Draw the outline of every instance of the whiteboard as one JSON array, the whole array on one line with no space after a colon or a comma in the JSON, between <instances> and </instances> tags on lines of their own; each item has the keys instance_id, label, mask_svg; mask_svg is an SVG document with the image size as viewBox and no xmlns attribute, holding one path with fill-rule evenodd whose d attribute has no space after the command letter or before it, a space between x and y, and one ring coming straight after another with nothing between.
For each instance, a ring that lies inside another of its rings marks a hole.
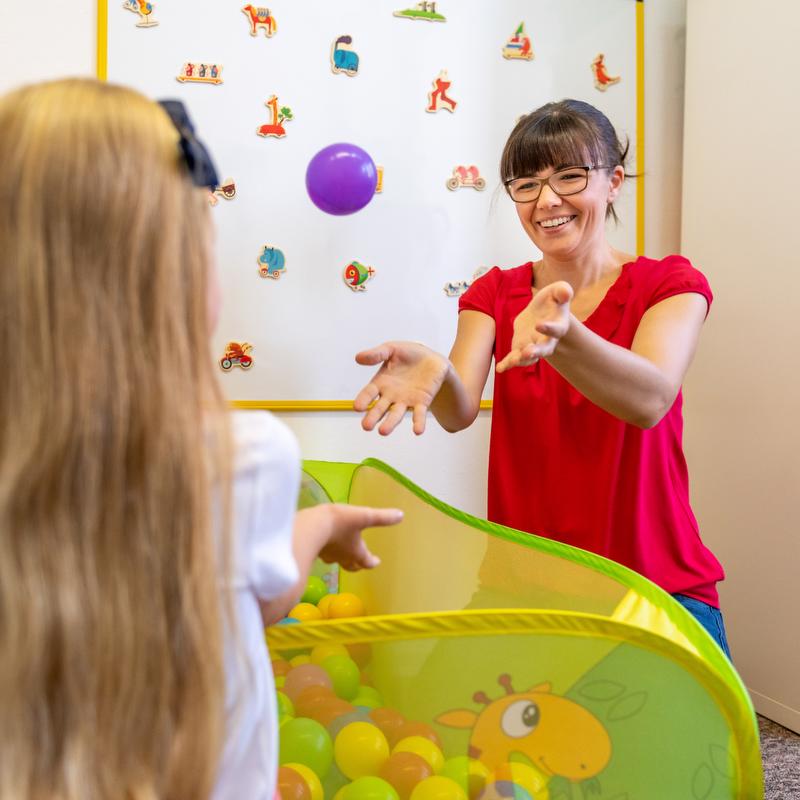
<instances>
[{"instance_id":1,"label":"whiteboard","mask_svg":"<svg viewBox=\"0 0 800 800\"><path fill-rule=\"evenodd\" d=\"M139 17L123 7L122 0L99 0L107 28L98 39L106 51L108 80L132 86L151 97L183 99L213 155L221 177L235 180L236 198L219 200L213 211L217 229L217 258L225 300L212 346L221 359L228 341L252 343L252 368L227 370L221 378L229 399L267 405L272 401L349 401L372 373L352 361L355 352L388 339L413 339L447 354L456 329L457 299L444 293L445 283L468 280L480 266L514 267L540 255L520 227L513 206L500 185L498 167L502 146L519 116L548 101L570 97L588 101L608 115L620 135L631 139L633 165L637 135L637 35L636 0L439 0L435 6L446 22L400 18L393 12L417 6L414 0L276 0L268 6L278 27L270 38L259 28L253 37L241 3L212 0L154 0L150 27L138 27ZM334 142L351 142L366 150L383 170L382 189L362 211L343 217L328 216L312 204L305 191L305 170L314 153ZM636 253L637 207L635 187L628 181L616 206L622 224L609 230L613 245ZM358 75L335 74L331 67L331 44L347 33L360 60ZM270 121L266 101L273 95L293 112L283 138L257 136L257 128ZM434 78L446 68L457 110L425 113ZM220 85L177 81L184 62L222 65ZM500 51L522 21L536 57L529 61L504 59ZM445 183L459 164L477 165L487 189L448 189ZM267 244L285 254L286 271L276 280L259 277L257 259ZM343 282L343 268L354 259L376 270L363 292L354 292ZM603 52L608 72L622 79L602 93L595 88L591 62Z\"/></svg>"}]
</instances>

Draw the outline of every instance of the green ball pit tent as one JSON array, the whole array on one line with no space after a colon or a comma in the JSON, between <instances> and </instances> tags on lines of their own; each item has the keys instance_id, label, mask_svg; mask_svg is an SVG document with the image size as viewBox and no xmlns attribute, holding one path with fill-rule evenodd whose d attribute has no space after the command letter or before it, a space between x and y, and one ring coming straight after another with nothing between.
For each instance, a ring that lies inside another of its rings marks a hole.
<instances>
[{"instance_id":1,"label":"green ball pit tent","mask_svg":"<svg viewBox=\"0 0 800 800\"><path fill-rule=\"evenodd\" d=\"M536 800L757 800L764 797L758 731L751 701L735 669L699 624L669 595L638 574L594 554L476 518L440 502L381 461L369 459L359 464L305 461L301 506L330 501L403 508L402 524L364 533L369 546L383 561L376 570L339 574L339 590L355 593L363 600L369 616L272 627L267 631L272 657L307 652L322 643L368 646L369 658L362 671L385 706L434 729L445 759L477 760L490 777L481 783L483 800L503 797ZM323 779L326 800L348 782L335 767Z\"/></svg>"}]
</instances>

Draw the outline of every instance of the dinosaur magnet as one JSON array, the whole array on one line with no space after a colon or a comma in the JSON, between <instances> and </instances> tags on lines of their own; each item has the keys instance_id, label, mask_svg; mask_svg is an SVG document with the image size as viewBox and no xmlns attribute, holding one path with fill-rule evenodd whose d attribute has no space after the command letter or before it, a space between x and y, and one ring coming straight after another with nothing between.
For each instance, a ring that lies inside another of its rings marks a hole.
<instances>
[{"instance_id":1,"label":"dinosaur magnet","mask_svg":"<svg viewBox=\"0 0 800 800\"><path fill-rule=\"evenodd\" d=\"M612 76L608 75L604 62L604 54L599 53L592 62L591 67L594 78L595 86L599 91L604 91L610 86L619 83L622 77L618 76Z\"/></svg>"},{"instance_id":2,"label":"dinosaur magnet","mask_svg":"<svg viewBox=\"0 0 800 800\"><path fill-rule=\"evenodd\" d=\"M359 66L359 55L352 50L352 36L348 35L342 35L337 38L332 45L331 54L331 65L333 73L343 73L349 76L354 76L358 74Z\"/></svg>"},{"instance_id":3,"label":"dinosaur magnet","mask_svg":"<svg viewBox=\"0 0 800 800\"><path fill-rule=\"evenodd\" d=\"M355 292L365 291L367 288L365 284L374 277L375 271L372 267L366 266L357 261L352 261L344 268L343 277L345 284Z\"/></svg>"},{"instance_id":4,"label":"dinosaur magnet","mask_svg":"<svg viewBox=\"0 0 800 800\"><path fill-rule=\"evenodd\" d=\"M256 37L259 29L263 30L267 38L271 38L277 30L277 24L269 9L265 7L257 7L249 4L242 8L242 12L246 15L250 24L250 35Z\"/></svg>"},{"instance_id":5,"label":"dinosaur magnet","mask_svg":"<svg viewBox=\"0 0 800 800\"><path fill-rule=\"evenodd\" d=\"M433 82L433 90L428 93L428 106L425 111L432 113L444 109L452 113L457 106L457 102L447 95L447 91L450 87L452 82L448 78L447 70L442 70Z\"/></svg>"},{"instance_id":6,"label":"dinosaur magnet","mask_svg":"<svg viewBox=\"0 0 800 800\"><path fill-rule=\"evenodd\" d=\"M238 366L246 370L252 366L253 360L249 353L253 350L253 346L248 343L240 343L233 341L226 345L225 352L219 363L221 368L226 372L231 370L233 366Z\"/></svg>"},{"instance_id":7,"label":"dinosaur magnet","mask_svg":"<svg viewBox=\"0 0 800 800\"><path fill-rule=\"evenodd\" d=\"M463 187L471 187L481 191L486 187L486 180L480 176L478 167L474 165L469 166L459 165L454 168L452 177L446 181L447 188L453 191Z\"/></svg>"},{"instance_id":8,"label":"dinosaur magnet","mask_svg":"<svg viewBox=\"0 0 800 800\"><path fill-rule=\"evenodd\" d=\"M264 245L262 253L258 258L259 272L261 277L278 280L286 270L286 261L283 251L269 245Z\"/></svg>"},{"instance_id":9,"label":"dinosaur magnet","mask_svg":"<svg viewBox=\"0 0 800 800\"><path fill-rule=\"evenodd\" d=\"M418 2L415 8L410 8L394 12L393 16L416 20L438 21L442 22L447 21L445 17L436 11L436 2L424 1Z\"/></svg>"},{"instance_id":10,"label":"dinosaur magnet","mask_svg":"<svg viewBox=\"0 0 800 800\"><path fill-rule=\"evenodd\" d=\"M266 137L272 136L278 138L284 137L286 133L283 123L293 120L293 115L291 109L286 106L279 106L277 95L272 95L264 104L270 109L271 119L270 123L262 125L257 128L257 133L259 136Z\"/></svg>"},{"instance_id":11,"label":"dinosaur magnet","mask_svg":"<svg viewBox=\"0 0 800 800\"><path fill-rule=\"evenodd\" d=\"M183 82L207 83L217 85L221 84L223 80L221 76L222 65L190 62L185 62L176 80Z\"/></svg>"},{"instance_id":12,"label":"dinosaur magnet","mask_svg":"<svg viewBox=\"0 0 800 800\"><path fill-rule=\"evenodd\" d=\"M524 22L521 22L517 28L513 36L508 39L502 49L502 56L507 59L528 60L533 60L534 54L531 45L530 38L525 34L524 27Z\"/></svg>"},{"instance_id":13,"label":"dinosaur magnet","mask_svg":"<svg viewBox=\"0 0 800 800\"><path fill-rule=\"evenodd\" d=\"M154 27L158 25L158 21L152 18L154 7L152 3L145 0L125 0L122 7L139 15L140 20L135 26L142 28Z\"/></svg>"}]
</instances>

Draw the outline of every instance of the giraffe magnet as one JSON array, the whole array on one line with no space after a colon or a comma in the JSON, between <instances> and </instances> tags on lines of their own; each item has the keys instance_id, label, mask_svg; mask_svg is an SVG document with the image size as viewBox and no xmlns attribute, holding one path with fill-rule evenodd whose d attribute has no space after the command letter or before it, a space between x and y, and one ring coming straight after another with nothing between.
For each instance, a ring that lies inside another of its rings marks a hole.
<instances>
[{"instance_id":1,"label":"giraffe magnet","mask_svg":"<svg viewBox=\"0 0 800 800\"><path fill-rule=\"evenodd\" d=\"M125 0L122 7L139 15L140 20L135 26L142 28L154 27L158 25L158 21L152 18L154 8L153 4L144 0Z\"/></svg>"},{"instance_id":2,"label":"giraffe magnet","mask_svg":"<svg viewBox=\"0 0 800 800\"><path fill-rule=\"evenodd\" d=\"M293 115L291 109L286 106L279 106L277 95L272 95L264 104L270 109L271 119L270 123L262 125L257 128L257 135L264 137L271 137L281 138L285 136L286 132L283 123L293 120Z\"/></svg>"}]
</instances>

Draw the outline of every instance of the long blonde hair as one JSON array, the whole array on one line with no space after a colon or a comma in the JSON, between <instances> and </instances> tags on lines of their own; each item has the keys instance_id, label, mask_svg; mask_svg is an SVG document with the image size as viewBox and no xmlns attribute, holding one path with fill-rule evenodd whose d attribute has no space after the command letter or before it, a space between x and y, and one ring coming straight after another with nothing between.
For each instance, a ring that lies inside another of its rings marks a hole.
<instances>
[{"instance_id":1,"label":"long blonde hair","mask_svg":"<svg viewBox=\"0 0 800 800\"><path fill-rule=\"evenodd\" d=\"M177 132L161 108L133 91L89 80L67 80L24 88L0 99L0 359L0 757L0 799L99 800L103 798L201 800L212 788L223 729L224 687L217 542L211 523L210 493L217 456L227 423L208 345L209 222L207 197L191 184L180 161Z\"/></svg>"}]
</instances>

